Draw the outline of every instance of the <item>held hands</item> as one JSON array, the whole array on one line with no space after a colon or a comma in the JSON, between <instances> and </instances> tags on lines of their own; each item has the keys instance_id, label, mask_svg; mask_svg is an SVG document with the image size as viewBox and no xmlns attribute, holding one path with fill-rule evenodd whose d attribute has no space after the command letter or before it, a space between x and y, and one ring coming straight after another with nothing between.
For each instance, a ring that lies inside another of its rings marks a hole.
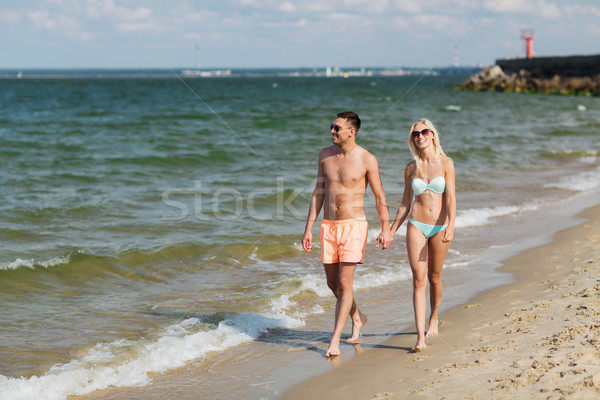
<instances>
[{"instance_id":1,"label":"held hands","mask_svg":"<svg viewBox=\"0 0 600 400\"><path fill-rule=\"evenodd\" d=\"M382 246L382 250L384 250L390 247L393 241L393 236L390 231L384 232L382 229L382 231L379 235L376 240L376 247L379 247L380 243Z\"/></svg>"},{"instance_id":2,"label":"held hands","mask_svg":"<svg viewBox=\"0 0 600 400\"><path fill-rule=\"evenodd\" d=\"M302 239L302 246L306 252L310 252L312 249L312 235L311 231L306 231Z\"/></svg>"}]
</instances>

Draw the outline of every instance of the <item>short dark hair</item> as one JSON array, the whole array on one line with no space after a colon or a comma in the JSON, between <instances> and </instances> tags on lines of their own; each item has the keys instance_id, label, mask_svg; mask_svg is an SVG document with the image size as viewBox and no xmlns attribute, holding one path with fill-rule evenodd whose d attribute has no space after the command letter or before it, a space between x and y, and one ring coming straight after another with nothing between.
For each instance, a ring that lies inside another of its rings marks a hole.
<instances>
[{"instance_id":1,"label":"short dark hair","mask_svg":"<svg viewBox=\"0 0 600 400\"><path fill-rule=\"evenodd\" d=\"M349 111L345 111L337 114L337 117L340 118L345 119L349 122L352 127L354 127L357 133L361 126L361 121L359 117L355 112Z\"/></svg>"}]
</instances>

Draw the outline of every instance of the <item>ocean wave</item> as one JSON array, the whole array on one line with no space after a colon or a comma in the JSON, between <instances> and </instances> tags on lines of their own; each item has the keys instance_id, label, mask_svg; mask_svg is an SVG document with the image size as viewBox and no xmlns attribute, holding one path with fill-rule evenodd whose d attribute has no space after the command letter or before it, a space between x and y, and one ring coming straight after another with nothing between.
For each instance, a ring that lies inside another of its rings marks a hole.
<instances>
[{"instance_id":1,"label":"ocean wave","mask_svg":"<svg viewBox=\"0 0 600 400\"><path fill-rule=\"evenodd\" d=\"M458 251L451 248L448 252L448 255L445 261L444 268L457 268L471 266L476 262L480 260L480 257L474 254L464 254Z\"/></svg>"},{"instance_id":2,"label":"ocean wave","mask_svg":"<svg viewBox=\"0 0 600 400\"><path fill-rule=\"evenodd\" d=\"M582 123L575 126L560 126L544 133L545 136L553 136L557 137L566 136L593 136L597 135L597 130L598 128L595 122L590 122L586 123Z\"/></svg>"},{"instance_id":3,"label":"ocean wave","mask_svg":"<svg viewBox=\"0 0 600 400\"><path fill-rule=\"evenodd\" d=\"M362 273L357 273L354 279L354 289L363 289L380 287L393 283L410 279L412 275L410 269L405 265L400 265L377 271ZM321 297L326 297L331 295L331 290L328 288L324 274L308 274L300 278L301 284L296 292L291 294L290 297L304 291L310 291Z\"/></svg>"},{"instance_id":4,"label":"ocean wave","mask_svg":"<svg viewBox=\"0 0 600 400\"><path fill-rule=\"evenodd\" d=\"M465 228L485 225L490 223L493 218L505 216L518 213L524 211L537 209L539 206L535 203L528 203L517 206L505 206L474 208L463 210L458 210L455 223L457 228ZM373 228L368 231L367 243L374 243L381 230L379 228ZM400 227L395 235L406 236L406 221Z\"/></svg>"},{"instance_id":5,"label":"ocean wave","mask_svg":"<svg viewBox=\"0 0 600 400\"><path fill-rule=\"evenodd\" d=\"M600 187L600 167L592 171L587 171L567 177L563 177L559 182L545 184L544 186L548 188L557 188L580 192L591 190Z\"/></svg>"},{"instance_id":6,"label":"ocean wave","mask_svg":"<svg viewBox=\"0 0 600 400\"><path fill-rule=\"evenodd\" d=\"M398 268L381 271L364 273L358 274L354 282L354 289L362 289L379 287L391 284L392 283L411 279L412 275L410 270L407 266Z\"/></svg>"},{"instance_id":7,"label":"ocean wave","mask_svg":"<svg viewBox=\"0 0 600 400\"><path fill-rule=\"evenodd\" d=\"M473 208L465 210L458 210L455 224L457 228L475 227L489 224L493 218L501 217L519 213L525 211L538 209L538 205L535 203L527 203L517 206L499 206L491 208L487 207L479 208Z\"/></svg>"},{"instance_id":8,"label":"ocean wave","mask_svg":"<svg viewBox=\"0 0 600 400\"><path fill-rule=\"evenodd\" d=\"M32 400L36 399L63 400L72 395L82 395L111 386L118 387L142 386L150 382L149 373L162 372L185 365L189 361L200 358L213 351L221 351L256 339L268 330L276 328L295 328L305 324L301 321L290 317L269 313L262 314L242 313L221 321L215 328L203 322L202 318L193 317L169 326L155 340L141 339L123 339L108 343L99 343L81 356L65 364L57 364L50 368L44 375L27 378L8 377L0 374L0 398L16 400Z\"/></svg>"},{"instance_id":9,"label":"ocean wave","mask_svg":"<svg viewBox=\"0 0 600 400\"><path fill-rule=\"evenodd\" d=\"M50 268L58 265L67 264L70 262L71 257L70 253L66 255L57 257L47 260L43 260L41 261L33 259L24 259L18 258L11 262L0 263L0 270L15 270L21 268L27 268L34 269L37 267Z\"/></svg>"},{"instance_id":10,"label":"ocean wave","mask_svg":"<svg viewBox=\"0 0 600 400\"><path fill-rule=\"evenodd\" d=\"M584 162L591 159L595 161L599 154L600 156L600 151L592 149L586 149L582 150L554 150L548 151L541 153L542 157L554 159L579 159Z\"/></svg>"}]
</instances>

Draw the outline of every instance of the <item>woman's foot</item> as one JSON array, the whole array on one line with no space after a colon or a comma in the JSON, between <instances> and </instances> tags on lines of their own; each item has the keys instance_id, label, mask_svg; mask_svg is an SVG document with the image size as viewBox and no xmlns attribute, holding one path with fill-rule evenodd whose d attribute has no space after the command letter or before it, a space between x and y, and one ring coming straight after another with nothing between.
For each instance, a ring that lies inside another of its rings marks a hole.
<instances>
[{"instance_id":1,"label":"woman's foot","mask_svg":"<svg viewBox=\"0 0 600 400\"><path fill-rule=\"evenodd\" d=\"M426 333L426 337L429 337L438 335L438 320L436 319L432 320L430 320L429 324L429 328Z\"/></svg>"},{"instance_id":2,"label":"woman's foot","mask_svg":"<svg viewBox=\"0 0 600 400\"><path fill-rule=\"evenodd\" d=\"M424 345L421 345L423 346L415 346L411 348L410 352L413 353L417 353L422 351L428 346Z\"/></svg>"},{"instance_id":3,"label":"woman's foot","mask_svg":"<svg viewBox=\"0 0 600 400\"><path fill-rule=\"evenodd\" d=\"M410 351L412 353L416 353L421 351L425 349L426 347L425 343L425 339L424 337L422 338L418 338L416 343L415 346L412 347Z\"/></svg>"},{"instance_id":4,"label":"woman's foot","mask_svg":"<svg viewBox=\"0 0 600 400\"><path fill-rule=\"evenodd\" d=\"M338 356L342 353L341 352L339 348L339 343L337 342L331 342L325 354L325 357L329 357Z\"/></svg>"}]
</instances>

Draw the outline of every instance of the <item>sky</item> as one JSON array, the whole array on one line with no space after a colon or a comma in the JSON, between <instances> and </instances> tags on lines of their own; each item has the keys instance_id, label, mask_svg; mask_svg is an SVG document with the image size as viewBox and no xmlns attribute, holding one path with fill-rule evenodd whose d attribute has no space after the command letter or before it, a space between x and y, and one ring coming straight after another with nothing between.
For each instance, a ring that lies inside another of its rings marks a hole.
<instances>
[{"instance_id":1,"label":"sky","mask_svg":"<svg viewBox=\"0 0 600 400\"><path fill-rule=\"evenodd\" d=\"M536 56L584 54L600 54L600 1L593 0L253 0L1 0L0 5L0 68L204 68L395 67L446 67L457 63L461 66L492 66L497 58L524 57L521 29L532 29L536 32L533 47Z\"/></svg>"}]
</instances>

